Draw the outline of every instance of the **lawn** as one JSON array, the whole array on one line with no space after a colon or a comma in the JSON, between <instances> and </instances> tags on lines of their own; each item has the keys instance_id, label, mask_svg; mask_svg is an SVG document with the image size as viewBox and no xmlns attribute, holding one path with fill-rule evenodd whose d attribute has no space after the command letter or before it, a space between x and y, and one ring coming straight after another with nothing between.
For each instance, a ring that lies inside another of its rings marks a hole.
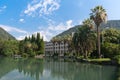
<instances>
[{"instance_id":1,"label":"lawn","mask_svg":"<svg viewBox=\"0 0 120 80\"><path fill-rule=\"evenodd\" d=\"M99 59L88 59L88 61L95 62L102 62L107 61L111 61L111 59L109 58L99 58L101 59L97 58Z\"/></svg>"}]
</instances>

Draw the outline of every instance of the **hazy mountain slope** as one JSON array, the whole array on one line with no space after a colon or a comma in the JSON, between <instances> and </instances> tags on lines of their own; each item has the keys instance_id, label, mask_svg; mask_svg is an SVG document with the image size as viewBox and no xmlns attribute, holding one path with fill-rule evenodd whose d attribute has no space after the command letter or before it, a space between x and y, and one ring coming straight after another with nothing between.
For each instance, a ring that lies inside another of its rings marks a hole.
<instances>
[{"instance_id":1,"label":"hazy mountain slope","mask_svg":"<svg viewBox=\"0 0 120 80\"><path fill-rule=\"evenodd\" d=\"M5 40L15 40L15 37L14 37L2 28L0 26L0 39Z\"/></svg>"},{"instance_id":2,"label":"hazy mountain slope","mask_svg":"<svg viewBox=\"0 0 120 80\"><path fill-rule=\"evenodd\" d=\"M109 28L107 27L111 28L115 28L120 29L120 20L110 20L106 23L108 24L102 24L101 27L104 28ZM81 25L77 25L77 26L71 28L57 35L56 37L59 36L63 36L69 34L73 33L71 32L76 32L77 30Z\"/></svg>"}]
</instances>

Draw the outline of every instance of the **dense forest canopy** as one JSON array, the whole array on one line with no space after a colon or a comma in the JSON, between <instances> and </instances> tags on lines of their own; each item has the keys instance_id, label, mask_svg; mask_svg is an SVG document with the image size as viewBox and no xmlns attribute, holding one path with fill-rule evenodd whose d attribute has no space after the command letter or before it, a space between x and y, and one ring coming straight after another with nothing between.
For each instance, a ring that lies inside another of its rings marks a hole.
<instances>
[{"instance_id":1,"label":"dense forest canopy","mask_svg":"<svg viewBox=\"0 0 120 80\"><path fill-rule=\"evenodd\" d=\"M0 28L0 55L5 56L9 56L20 55L26 57L28 56L33 57L37 55L43 54L44 52L44 42L43 37L39 34L41 33L37 33L37 35L33 34L31 37L25 37L25 39L20 41L16 40L14 37L4 30L5 29Z\"/></svg>"}]
</instances>

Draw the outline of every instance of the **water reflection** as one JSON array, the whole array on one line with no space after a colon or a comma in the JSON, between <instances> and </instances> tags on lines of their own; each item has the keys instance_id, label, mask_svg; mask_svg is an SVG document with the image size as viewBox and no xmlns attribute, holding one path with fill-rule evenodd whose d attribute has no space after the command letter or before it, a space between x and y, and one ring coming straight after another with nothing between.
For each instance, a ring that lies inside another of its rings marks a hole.
<instances>
[{"instance_id":1,"label":"water reflection","mask_svg":"<svg viewBox=\"0 0 120 80\"><path fill-rule=\"evenodd\" d=\"M119 72L120 74L120 68L118 68L111 66L104 66L89 64L74 62L68 62L63 60L39 59L32 59L34 58L26 59L20 59L4 58L0 58L0 80L120 80L119 77L120 77Z\"/></svg>"}]
</instances>

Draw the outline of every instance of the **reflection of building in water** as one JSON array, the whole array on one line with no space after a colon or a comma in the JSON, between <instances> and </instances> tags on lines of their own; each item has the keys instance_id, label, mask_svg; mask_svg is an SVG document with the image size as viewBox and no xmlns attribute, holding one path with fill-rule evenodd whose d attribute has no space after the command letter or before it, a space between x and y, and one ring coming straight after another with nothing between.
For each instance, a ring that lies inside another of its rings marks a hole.
<instances>
[{"instance_id":1,"label":"reflection of building in water","mask_svg":"<svg viewBox=\"0 0 120 80\"><path fill-rule=\"evenodd\" d=\"M64 78L62 80L75 80L73 79L74 78L74 75L73 75L75 70L75 67L72 66L70 67L70 64L68 62L63 62L63 61L54 61L54 60L53 61L50 60L50 61L48 60L45 61L45 63L44 63L44 68L45 70L49 70L51 74L49 75L54 76L59 78ZM72 64L71 64L72 65ZM71 68L71 69L70 68Z\"/></svg>"},{"instance_id":2,"label":"reflection of building in water","mask_svg":"<svg viewBox=\"0 0 120 80\"><path fill-rule=\"evenodd\" d=\"M45 55L47 56L51 56L55 53L56 53L60 56L64 56L64 53L68 53L68 42L61 41L57 42L58 41L54 42L45 42Z\"/></svg>"},{"instance_id":3,"label":"reflection of building in water","mask_svg":"<svg viewBox=\"0 0 120 80\"><path fill-rule=\"evenodd\" d=\"M61 77L65 80L114 80L115 77L114 75L116 74L116 68L114 67L108 66L104 66L98 65L88 64L76 62L69 62L59 61L55 60L55 61L54 61L49 60L45 61L44 65L44 69L49 70L49 73L52 73L49 75L57 77ZM112 77L113 75L114 77Z\"/></svg>"}]
</instances>

